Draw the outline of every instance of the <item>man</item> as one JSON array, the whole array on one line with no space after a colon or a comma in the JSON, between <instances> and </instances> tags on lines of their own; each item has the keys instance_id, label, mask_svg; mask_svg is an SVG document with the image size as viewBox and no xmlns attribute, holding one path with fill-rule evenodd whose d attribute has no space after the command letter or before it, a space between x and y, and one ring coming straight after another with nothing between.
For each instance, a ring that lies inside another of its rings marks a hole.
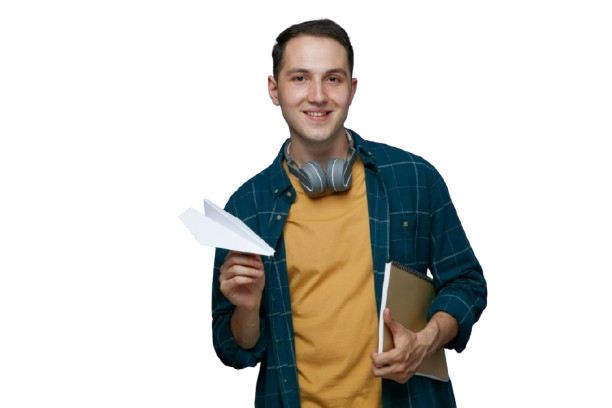
<instances>
[{"instance_id":1,"label":"man","mask_svg":"<svg viewBox=\"0 0 612 408\"><path fill-rule=\"evenodd\" d=\"M272 102L280 107L291 134L271 166L245 183L230 199L225 209L242 219L276 251L274 256L262 259L257 255L217 250L213 288L213 338L216 351L223 363L238 368L261 364L255 406L292 407L455 407L452 384L413 375L421 361L441 347L464 350L473 326L486 306L486 286L482 271L462 228L442 178L431 164L419 157L389 146L364 140L358 134L343 127L358 84L353 76L353 50L345 30L328 19L295 24L279 35L273 50L273 74L267 81ZM413 333L394 321L388 310L379 311L384 265L389 258L423 273L431 270L437 294L431 307L429 324L421 332ZM387 352L376 353L379 312L393 335L395 348Z\"/></svg>"}]
</instances>

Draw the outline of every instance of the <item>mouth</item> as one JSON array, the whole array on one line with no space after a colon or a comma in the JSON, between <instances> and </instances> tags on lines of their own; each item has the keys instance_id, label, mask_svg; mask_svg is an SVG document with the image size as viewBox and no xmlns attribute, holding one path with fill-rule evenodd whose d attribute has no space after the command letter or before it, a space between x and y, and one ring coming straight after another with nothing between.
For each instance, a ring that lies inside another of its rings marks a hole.
<instances>
[{"instance_id":1,"label":"mouth","mask_svg":"<svg viewBox=\"0 0 612 408\"><path fill-rule=\"evenodd\" d=\"M326 112L316 111L306 111L305 113L308 117L315 118L323 118L327 116L330 112L324 111Z\"/></svg>"}]
</instances>

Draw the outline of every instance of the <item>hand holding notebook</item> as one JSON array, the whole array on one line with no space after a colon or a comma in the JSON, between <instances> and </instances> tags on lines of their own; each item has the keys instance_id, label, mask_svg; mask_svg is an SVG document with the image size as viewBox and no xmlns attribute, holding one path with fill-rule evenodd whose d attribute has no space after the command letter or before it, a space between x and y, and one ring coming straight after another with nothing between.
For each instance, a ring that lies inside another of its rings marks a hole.
<instances>
[{"instance_id":1,"label":"hand holding notebook","mask_svg":"<svg viewBox=\"0 0 612 408\"><path fill-rule=\"evenodd\" d=\"M384 308L389 308L393 319L409 330L416 333L423 329L427 324L427 313L435 295L433 284L430 278L411 269L390 261L386 266L380 310L379 331L379 353L393 349L394 347L392 334L384 321L383 314ZM416 375L424 376L442 381L448 381L449 379L444 349L442 348L424 360L417 370Z\"/></svg>"}]
</instances>

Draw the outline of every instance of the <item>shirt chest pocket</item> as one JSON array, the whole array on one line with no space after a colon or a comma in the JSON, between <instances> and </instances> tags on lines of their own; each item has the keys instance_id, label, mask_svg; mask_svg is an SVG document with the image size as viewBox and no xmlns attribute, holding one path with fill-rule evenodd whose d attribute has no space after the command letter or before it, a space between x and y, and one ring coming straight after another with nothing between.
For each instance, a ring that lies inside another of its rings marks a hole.
<instances>
[{"instance_id":1,"label":"shirt chest pocket","mask_svg":"<svg viewBox=\"0 0 612 408\"><path fill-rule=\"evenodd\" d=\"M417 224L417 217L415 214L401 213L396 213L391 215L390 220L390 227L391 235L392 239L397 238L408 239L412 237L414 240Z\"/></svg>"},{"instance_id":2,"label":"shirt chest pocket","mask_svg":"<svg viewBox=\"0 0 612 408\"><path fill-rule=\"evenodd\" d=\"M420 265L426 261L426 255L428 244L428 238L427 227L423 218L413 213L393 213L390 218L390 251L391 259L406 265L413 267Z\"/></svg>"}]
</instances>

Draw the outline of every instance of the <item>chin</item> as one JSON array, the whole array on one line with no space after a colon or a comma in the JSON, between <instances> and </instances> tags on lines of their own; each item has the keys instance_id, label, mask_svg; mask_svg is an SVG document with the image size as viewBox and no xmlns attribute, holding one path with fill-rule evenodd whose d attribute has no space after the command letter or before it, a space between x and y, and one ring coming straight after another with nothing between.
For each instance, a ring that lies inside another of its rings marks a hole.
<instances>
[{"instance_id":1,"label":"chin","mask_svg":"<svg viewBox=\"0 0 612 408\"><path fill-rule=\"evenodd\" d=\"M301 131L300 135L304 140L314 144L324 144L328 142L333 139L333 136L336 131L326 130L321 129L319 130L314 130L302 132Z\"/></svg>"}]
</instances>

